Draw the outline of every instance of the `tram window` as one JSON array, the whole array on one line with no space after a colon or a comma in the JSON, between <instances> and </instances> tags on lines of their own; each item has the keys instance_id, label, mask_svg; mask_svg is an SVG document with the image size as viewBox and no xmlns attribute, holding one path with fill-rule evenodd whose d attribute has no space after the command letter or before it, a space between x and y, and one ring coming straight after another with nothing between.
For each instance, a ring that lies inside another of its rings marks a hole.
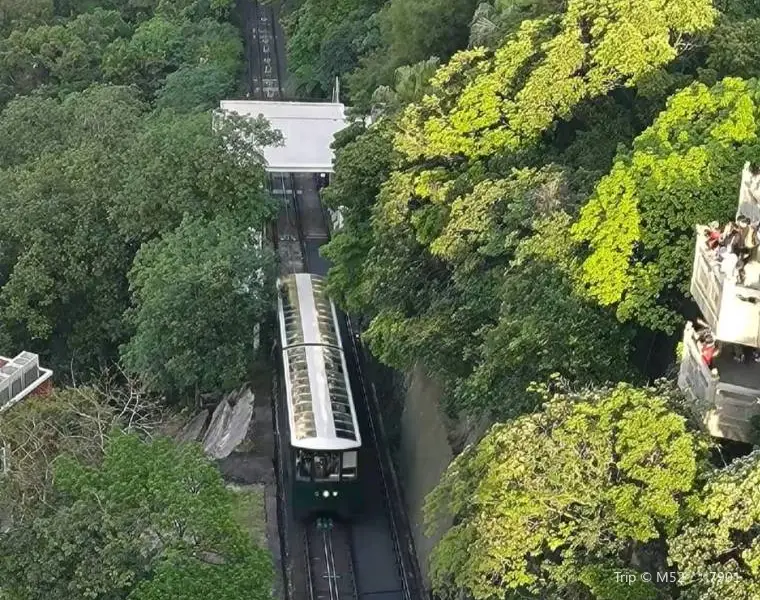
<instances>
[{"instance_id":1,"label":"tram window","mask_svg":"<svg viewBox=\"0 0 760 600\"><path fill-rule=\"evenodd\" d=\"M352 451L350 452L343 452L342 479L355 479L357 475L357 451Z\"/></svg>"},{"instance_id":2,"label":"tram window","mask_svg":"<svg viewBox=\"0 0 760 600\"><path fill-rule=\"evenodd\" d=\"M335 481L339 479L340 475L340 455L336 453L327 453L323 454L318 454L314 456L314 473L316 481Z\"/></svg>"},{"instance_id":3,"label":"tram window","mask_svg":"<svg viewBox=\"0 0 760 600\"><path fill-rule=\"evenodd\" d=\"M312 478L312 457L301 450L298 450L296 456L296 479L300 481L310 481Z\"/></svg>"}]
</instances>

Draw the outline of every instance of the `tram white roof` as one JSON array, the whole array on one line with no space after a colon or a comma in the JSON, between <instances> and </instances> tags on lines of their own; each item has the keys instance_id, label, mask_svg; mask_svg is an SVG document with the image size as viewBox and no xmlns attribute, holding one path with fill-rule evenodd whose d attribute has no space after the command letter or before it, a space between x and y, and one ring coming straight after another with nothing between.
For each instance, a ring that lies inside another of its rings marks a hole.
<instances>
[{"instance_id":1,"label":"tram white roof","mask_svg":"<svg viewBox=\"0 0 760 600\"><path fill-rule=\"evenodd\" d=\"M291 442L291 446L317 450L344 450L361 447L361 440L345 356L339 334L336 309L326 294L324 278L311 274L295 274L278 281L278 306Z\"/></svg>"},{"instance_id":2,"label":"tram white roof","mask_svg":"<svg viewBox=\"0 0 760 600\"><path fill-rule=\"evenodd\" d=\"M337 316L333 302L328 297L324 278L306 273L299 273L280 279L278 285L282 307L281 339L283 348L305 344L313 345L317 344L333 346L343 349L337 325Z\"/></svg>"},{"instance_id":3,"label":"tram white roof","mask_svg":"<svg viewBox=\"0 0 760 600\"><path fill-rule=\"evenodd\" d=\"M225 100L220 103L220 109L244 116L262 116L270 122L273 128L282 132L284 139L284 146L263 148L263 154L268 164L267 171L274 172L333 172L334 152L330 147L336 133L347 126L344 104L338 103L287 102L279 101L239 101Z\"/></svg>"}]
</instances>

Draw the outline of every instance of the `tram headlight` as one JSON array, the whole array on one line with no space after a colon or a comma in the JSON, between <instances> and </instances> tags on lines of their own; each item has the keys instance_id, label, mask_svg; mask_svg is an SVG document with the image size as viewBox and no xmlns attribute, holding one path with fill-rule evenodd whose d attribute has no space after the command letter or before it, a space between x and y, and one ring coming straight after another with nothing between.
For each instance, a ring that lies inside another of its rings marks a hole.
<instances>
[{"instance_id":1,"label":"tram headlight","mask_svg":"<svg viewBox=\"0 0 760 600\"><path fill-rule=\"evenodd\" d=\"M338 495L338 491L333 491L332 493L333 497L337 497Z\"/></svg>"},{"instance_id":2,"label":"tram headlight","mask_svg":"<svg viewBox=\"0 0 760 600\"><path fill-rule=\"evenodd\" d=\"M328 498L330 494L328 490L324 490L322 494L324 498Z\"/></svg>"}]
</instances>

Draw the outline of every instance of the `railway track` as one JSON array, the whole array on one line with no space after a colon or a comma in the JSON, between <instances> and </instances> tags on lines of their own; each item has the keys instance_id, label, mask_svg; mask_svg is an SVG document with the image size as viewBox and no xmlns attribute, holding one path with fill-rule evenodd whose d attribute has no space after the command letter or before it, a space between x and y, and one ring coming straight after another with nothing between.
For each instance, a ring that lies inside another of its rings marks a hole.
<instances>
[{"instance_id":1,"label":"railway track","mask_svg":"<svg viewBox=\"0 0 760 600\"><path fill-rule=\"evenodd\" d=\"M269 179L269 188L271 193L282 201L281 208L278 218L275 239L278 255L280 259L280 275L287 275L306 271L306 252L301 217L299 209L299 198L297 192L295 179L292 174L282 173L271 173Z\"/></svg>"},{"instance_id":2,"label":"railway track","mask_svg":"<svg viewBox=\"0 0 760 600\"><path fill-rule=\"evenodd\" d=\"M367 553L368 545L352 546L352 539L363 539L368 527L322 519L308 523L294 521L290 512L288 481L292 476L292 459L287 447L280 439L288 429L282 403L276 401L273 405L275 430L278 440L276 447L280 529L286 600L357 600L361 597L382 600L417 600L425 595L420 587L409 584L416 579L406 566L404 537L399 530L404 528L393 513L401 503L393 494L395 481L387 449L382 447L385 437L369 410L368 424L371 451L379 457L377 466L365 471L365 476L378 481L372 492L382 496L387 522L382 526L382 518L373 525L391 539L392 548ZM280 274L285 275L302 272L326 273L328 265L319 254L319 246L330 239L330 217L320 200L319 188L323 183L316 174L270 173L268 185L272 194L281 200L282 208L271 236L280 260ZM284 60L276 7L253 0L244 0L245 27L247 40L249 97L258 100L283 100ZM362 362L352 340L348 345L352 348L365 403L373 402L363 381ZM278 378L273 395L274 399L280 398ZM346 319L349 337L353 337L350 320ZM378 561L386 565L387 569L377 569Z\"/></svg>"},{"instance_id":3,"label":"railway track","mask_svg":"<svg viewBox=\"0 0 760 600\"><path fill-rule=\"evenodd\" d=\"M296 548L303 545L303 556L291 555L295 566L289 578L295 585L291 592L292 600L359 600L359 574L354 569L356 554L351 544L353 532L350 524L334 522L328 519L309 523L293 523L292 545ZM278 222L276 239L282 274L324 271L324 265L320 264L319 246L329 239L328 218L319 200L316 180L312 174L297 174L275 173L270 178L271 192L283 200ZM378 460L378 470L373 476L377 478L387 511L389 532L392 542L395 566L400 576L398 589L389 582L389 587L369 592L379 600L415 600L422 597L402 556L404 552L400 526L394 514L397 507L392 494L393 484L387 470L391 468L389 455ZM348 319L349 347L358 371L358 380L362 395L369 404L378 401L370 395L374 390L365 386L362 360L355 342L355 334ZM378 456L388 450L381 447L383 439L370 409L366 440ZM290 459L282 455L279 460L287 465ZM297 570L305 570L305 574L298 576Z\"/></svg>"},{"instance_id":4,"label":"railway track","mask_svg":"<svg viewBox=\"0 0 760 600\"><path fill-rule=\"evenodd\" d=\"M283 91L281 67L282 61L278 50L276 23L277 15L273 5L263 4L256 0L249 0L246 5L247 36L249 41L248 66L249 95L255 99L266 100L283 100Z\"/></svg>"},{"instance_id":5,"label":"railway track","mask_svg":"<svg viewBox=\"0 0 760 600\"><path fill-rule=\"evenodd\" d=\"M306 526L304 544L306 554L307 576L309 584L310 600L358 600L359 596L354 575L350 527L327 518L319 518Z\"/></svg>"}]
</instances>

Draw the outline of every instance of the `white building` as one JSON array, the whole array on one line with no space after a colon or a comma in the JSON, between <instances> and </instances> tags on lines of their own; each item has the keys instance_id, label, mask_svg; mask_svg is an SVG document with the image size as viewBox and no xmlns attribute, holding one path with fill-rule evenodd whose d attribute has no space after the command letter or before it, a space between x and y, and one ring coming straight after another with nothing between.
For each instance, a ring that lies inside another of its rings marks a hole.
<instances>
[{"instance_id":1,"label":"white building","mask_svg":"<svg viewBox=\"0 0 760 600\"><path fill-rule=\"evenodd\" d=\"M47 393L51 384L52 371L40 367L38 355L28 352L23 352L12 359L0 356L0 414L8 409L26 397L33 394Z\"/></svg>"},{"instance_id":2,"label":"white building","mask_svg":"<svg viewBox=\"0 0 760 600\"><path fill-rule=\"evenodd\" d=\"M329 173L333 172L334 153L331 147L336 133L347 126L344 104L338 103L326 103L267 101L245 101L229 100L220 102L220 110L254 118L261 116L270 122L272 128L280 131L284 139L284 145L276 147L267 147L263 149L268 171L286 173Z\"/></svg>"}]
</instances>

